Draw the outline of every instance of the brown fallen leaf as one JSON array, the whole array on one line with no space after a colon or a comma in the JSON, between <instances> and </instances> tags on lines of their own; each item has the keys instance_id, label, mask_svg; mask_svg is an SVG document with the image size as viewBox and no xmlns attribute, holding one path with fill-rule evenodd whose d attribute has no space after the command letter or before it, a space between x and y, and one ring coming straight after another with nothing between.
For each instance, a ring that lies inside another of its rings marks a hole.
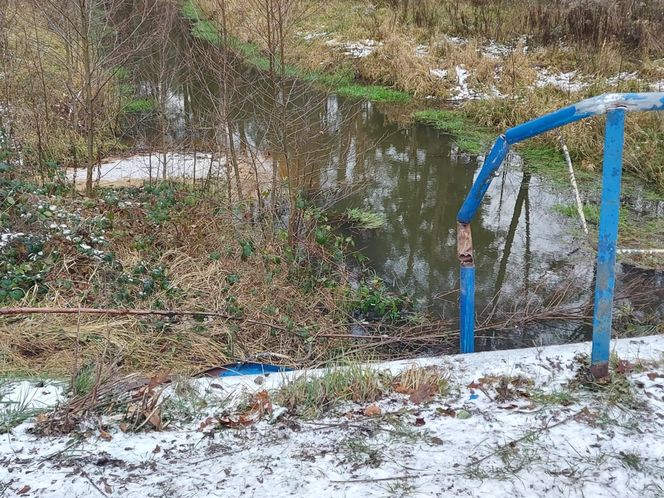
<instances>
[{"instance_id":1,"label":"brown fallen leaf","mask_svg":"<svg viewBox=\"0 0 664 498\"><path fill-rule=\"evenodd\" d=\"M103 440L107 441L111 441L112 439L112 437L110 433L105 430L100 426L99 429L100 436Z\"/></svg>"},{"instance_id":2,"label":"brown fallen leaf","mask_svg":"<svg viewBox=\"0 0 664 498\"><path fill-rule=\"evenodd\" d=\"M30 486L26 485L25 485L17 491L17 492L18 495L22 495L27 493L31 490Z\"/></svg>"},{"instance_id":3,"label":"brown fallen leaf","mask_svg":"<svg viewBox=\"0 0 664 498\"><path fill-rule=\"evenodd\" d=\"M148 416L148 422L154 426L155 430L159 431L162 429L163 425L161 416L159 410L153 410Z\"/></svg>"},{"instance_id":4,"label":"brown fallen leaf","mask_svg":"<svg viewBox=\"0 0 664 498\"><path fill-rule=\"evenodd\" d=\"M203 432L208 428L217 424L217 419L214 417L208 416L207 418L202 421L199 425L198 430L199 432Z\"/></svg>"},{"instance_id":5,"label":"brown fallen leaf","mask_svg":"<svg viewBox=\"0 0 664 498\"><path fill-rule=\"evenodd\" d=\"M364 411L364 415L369 417L380 416L382 412L381 408L376 404L374 403L365 408Z\"/></svg>"},{"instance_id":6,"label":"brown fallen leaf","mask_svg":"<svg viewBox=\"0 0 664 498\"><path fill-rule=\"evenodd\" d=\"M626 360L620 360L617 365L616 367L616 371L621 374L625 374L630 373L634 370L634 365L628 361Z\"/></svg>"},{"instance_id":7,"label":"brown fallen leaf","mask_svg":"<svg viewBox=\"0 0 664 498\"><path fill-rule=\"evenodd\" d=\"M150 391L155 387L162 384L169 383L171 380L170 375L166 372L160 372L149 379L147 390Z\"/></svg>"},{"instance_id":8,"label":"brown fallen leaf","mask_svg":"<svg viewBox=\"0 0 664 498\"><path fill-rule=\"evenodd\" d=\"M404 386L401 384L400 384L395 387L395 392L401 394L411 394L413 390Z\"/></svg>"},{"instance_id":9,"label":"brown fallen leaf","mask_svg":"<svg viewBox=\"0 0 664 498\"><path fill-rule=\"evenodd\" d=\"M153 454L156 454L160 452L161 451L161 447L158 445L156 445L154 449L152 451Z\"/></svg>"},{"instance_id":10,"label":"brown fallen leaf","mask_svg":"<svg viewBox=\"0 0 664 498\"><path fill-rule=\"evenodd\" d=\"M437 409L436 407L436 412L442 415L452 417L456 417L456 411L450 407L438 407Z\"/></svg>"},{"instance_id":11,"label":"brown fallen leaf","mask_svg":"<svg viewBox=\"0 0 664 498\"><path fill-rule=\"evenodd\" d=\"M426 423L423 417L417 417L415 420L414 425L417 426L422 426Z\"/></svg>"},{"instance_id":12,"label":"brown fallen leaf","mask_svg":"<svg viewBox=\"0 0 664 498\"><path fill-rule=\"evenodd\" d=\"M653 381L658 378L664 378L664 374L663 374L656 372L649 372L648 374L647 372L647 377L652 381Z\"/></svg>"},{"instance_id":13,"label":"brown fallen leaf","mask_svg":"<svg viewBox=\"0 0 664 498\"><path fill-rule=\"evenodd\" d=\"M435 391L435 386L429 383L424 383L419 387L412 392L409 399L412 403L416 404L420 404L425 402L429 400L433 395Z\"/></svg>"}]
</instances>

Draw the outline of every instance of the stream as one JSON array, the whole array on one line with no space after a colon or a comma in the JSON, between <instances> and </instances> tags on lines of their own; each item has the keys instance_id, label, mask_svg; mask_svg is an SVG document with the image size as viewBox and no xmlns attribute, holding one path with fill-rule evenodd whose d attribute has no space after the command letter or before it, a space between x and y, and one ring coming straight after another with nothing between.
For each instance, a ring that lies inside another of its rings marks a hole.
<instances>
[{"instance_id":1,"label":"stream","mask_svg":"<svg viewBox=\"0 0 664 498\"><path fill-rule=\"evenodd\" d=\"M386 223L381 229L354 233L357 248L370 260L372 269L394 289L412 295L417 308L442 317L453 318L457 313L459 265L456 256L456 214L484 158L465 154L455 144L454 138L423 124L403 124L404 107L342 98L295 79L278 90L258 71L234 63L232 74L232 93L225 108L217 97L229 89L219 87L216 68L205 69L212 57L201 56L196 71L176 67L163 79L163 59L142 57L133 69L135 81L143 96L155 98L163 104L162 120L153 113L127 123L127 139L137 148L210 151L216 139L218 116L222 107L232 118L234 142L239 149L250 147L284 172L284 156L273 151L282 150L284 137L288 137L290 172L307 191L320 193L320 201L342 211L353 206L383 214ZM581 236L576 221L558 213L555 206L572 204L572 192L563 191L528 171L517 155L512 155L497 175L472 226L476 259L477 315L486 317L492 310L504 317L517 310L541 309L561 295L569 306L582 306L592 296L594 257ZM572 342L589 339L590 327L577 321L556 320L479 335L477 349L493 349ZM287 111L279 114L273 106L275 91L281 92L279 98L288 100ZM622 283L642 277L638 270L622 268ZM182 46L185 29L180 30L174 47ZM206 47L199 47L200 53L207 54ZM190 38L186 43L203 43Z\"/></svg>"}]
</instances>

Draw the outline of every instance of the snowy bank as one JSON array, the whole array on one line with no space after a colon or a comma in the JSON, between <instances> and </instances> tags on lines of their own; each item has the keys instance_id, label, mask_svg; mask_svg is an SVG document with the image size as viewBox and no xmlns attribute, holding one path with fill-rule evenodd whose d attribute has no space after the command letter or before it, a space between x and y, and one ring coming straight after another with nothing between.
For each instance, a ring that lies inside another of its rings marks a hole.
<instances>
[{"instance_id":1,"label":"snowy bank","mask_svg":"<svg viewBox=\"0 0 664 498\"><path fill-rule=\"evenodd\" d=\"M437 366L448 374L449 394L422 399L395 392L369 406L350 403L318 420L303 420L274 405L272 415L247 426L231 428L210 423L222 419L230 399L243 392L266 393L303 375L299 372L257 377L198 379L195 384L208 401L193 422L171 426L160 432L123 432L108 421L96 421L76 436L35 436L26 422L3 436L0 445L0 482L4 483L6 495L37 496L249 496L266 497L289 496L508 496L662 496L664 459L664 336L614 340L617 370L623 373L610 384L577 385L584 361L577 356L590 350L588 343L385 363L374 366L394 373L418 366Z\"/></svg>"}]
</instances>

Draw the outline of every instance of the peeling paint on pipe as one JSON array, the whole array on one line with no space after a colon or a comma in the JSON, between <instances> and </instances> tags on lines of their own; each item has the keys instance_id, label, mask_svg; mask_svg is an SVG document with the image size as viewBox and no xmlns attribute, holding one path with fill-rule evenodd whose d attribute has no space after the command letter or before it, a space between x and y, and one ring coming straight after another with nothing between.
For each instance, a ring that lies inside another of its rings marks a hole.
<instances>
[{"instance_id":1,"label":"peeling paint on pipe","mask_svg":"<svg viewBox=\"0 0 664 498\"><path fill-rule=\"evenodd\" d=\"M459 261L461 266L459 308L460 306L460 349L461 353L465 353L474 352L474 312L475 290L475 269L474 265L472 237L470 225L462 223L458 223L457 230L458 235L457 242L457 249Z\"/></svg>"}]
</instances>

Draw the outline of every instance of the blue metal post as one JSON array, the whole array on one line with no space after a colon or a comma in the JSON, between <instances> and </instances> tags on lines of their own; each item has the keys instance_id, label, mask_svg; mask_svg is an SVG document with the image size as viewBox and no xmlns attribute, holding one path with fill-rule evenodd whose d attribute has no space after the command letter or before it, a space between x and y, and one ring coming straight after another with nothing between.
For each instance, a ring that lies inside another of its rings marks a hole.
<instances>
[{"instance_id":1,"label":"blue metal post","mask_svg":"<svg viewBox=\"0 0 664 498\"><path fill-rule=\"evenodd\" d=\"M460 274L460 353L470 353L474 352L474 317L475 295L475 266L461 266Z\"/></svg>"},{"instance_id":2,"label":"blue metal post","mask_svg":"<svg viewBox=\"0 0 664 498\"><path fill-rule=\"evenodd\" d=\"M607 376L610 347L613 301L615 281L615 266L619 219L625 112L624 108L616 108L608 111L607 115L605 136L601 202L596 273L595 304L594 308L591 371L598 378Z\"/></svg>"}]
</instances>

